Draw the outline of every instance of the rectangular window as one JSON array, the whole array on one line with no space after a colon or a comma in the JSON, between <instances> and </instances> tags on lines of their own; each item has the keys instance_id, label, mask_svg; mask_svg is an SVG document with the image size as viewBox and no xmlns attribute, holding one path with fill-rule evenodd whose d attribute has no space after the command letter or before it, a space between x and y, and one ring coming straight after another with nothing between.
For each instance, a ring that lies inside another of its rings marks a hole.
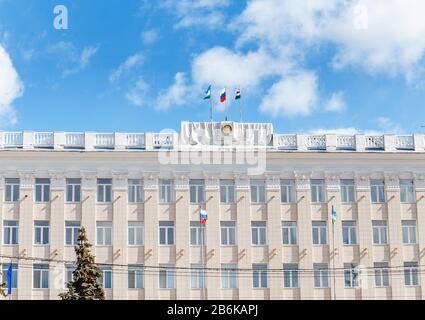
<instances>
[{"instance_id":1,"label":"rectangular window","mask_svg":"<svg viewBox=\"0 0 425 320\"><path fill-rule=\"evenodd\" d=\"M265 185L265 181L263 180L251 180L250 186L251 192L251 202L254 203L265 203L266 196Z\"/></svg>"},{"instance_id":2,"label":"rectangular window","mask_svg":"<svg viewBox=\"0 0 425 320\"><path fill-rule=\"evenodd\" d=\"M142 246L144 243L144 223L141 221L129 221L128 224L128 244L131 246Z\"/></svg>"},{"instance_id":3,"label":"rectangular window","mask_svg":"<svg viewBox=\"0 0 425 320\"><path fill-rule=\"evenodd\" d=\"M317 288L328 288L329 286L329 274L328 265L325 263L315 263L313 264L314 274L314 287Z\"/></svg>"},{"instance_id":4,"label":"rectangular window","mask_svg":"<svg viewBox=\"0 0 425 320\"><path fill-rule=\"evenodd\" d=\"M20 179L12 178L6 178L5 181L5 201L8 202L18 202L20 197Z\"/></svg>"},{"instance_id":5,"label":"rectangular window","mask_svg":"<svg viewBox=\"0 0 425 320\"><path fill-rule=\"evenodd\" d=\"M221 240L221 245L226 246L232 246L236 245L236 223L233 221L222 221L220 222Z\"/></svg>"},{"instance_id":6,"label":"rectangular window","mask_svg":"<svg viewBox=\"0 0 425 320\"><path fill-rule=\"evenodd\" d=\"M311 199L312 203L324 203L325 201L325 183L323 179L312 179L311 182Z\"/></svg>"},{"instance_id":7,"label":"rectangular window","mask_svg":"<svg viewBox=\"0 0 425 320\"><path fill-rule=\"evenodd\" d=\"M34 264L33 267L33 288L36 289L48 289L49 287L49 265L47 264Z\"/></svg>"},{"instance_id":8,"label":"rectangular window","mask_svg":"<svg viewBox=\"0 0 425 320\"><path fill-rule=\"evenodd\" d=\"M205 183L203 179L191 179L189 183L190 193L190 202L193 203L202 203L206 200L204 200L205 196Z\"/></svg>"},{"instance_id":9,"label":"rectangular window","mask_svg":"<svg viewBox=\"0 0 425 320\"><path fill-rule=\"evenodd\" d=\"M341 182L341 201L344 203L353 203L356 201L355 190L355 185L354 180L350 179L342 179Z\"/></svg>"},{"instance_id":10,"label":"rectangular window","mask_svg":"<svg viewBox=\"0 0 425 320\"><path fill-rule=\"evenodd\" d=\"M379 263L374 263L375 277L375 286L378 287L389 287L389 267L387 262L383 262Z\"/></svg>"},{"instance_id":11,"label":"rectangular window","mask_svg":"<svg viewBox=\"0 0 425 320\"><path fill-rule=\"evenodd\" d=\"M69 282L73 281L73 273L76 268L76 265L72 264L65 264L65 289Z\"/></svg>"},{"instance_id":12,"label":"rectangular window","mask_svg":"<svg viewBox=\"0 0 425 320\"><path fill-rule=\"evenodd\" d=\"M4 233L3 240L3 244L6 245L17 245L18 243L19 226L19 222L15 220L5 220L3 224L3 235Z\"/></svg>"},{"instance_id":13,"label":"rectangular window","mask_svg":"<svg viewBox=\"0 0 425 320\"><path fill-rule=\"evenodd\" d=\"M251 224L252 241L252 245L256 245L261 246L267 245L267 229L266 222L264 221L252 221Z\"/></svg>"},{"instance_id":14,"label":"rectangular window","mask_svg":"<svg viewBox=\"0 0 425 320\"><path fill-rule=\"evenodd\" d=\"M36 192L35 201L38 202L49 202L50 200L50 179L38 178L36 179L35 180L35 194Z\"/></svg>"},{"instance_id":15,"label":"rectangular window","mask_svg":"<svg viewBox=\"0 0 425 320\"><path fill-rule=\"evenodd\" d=\"M267 268L268 270L267 264L254 264L252 265L253 273L253 288L255 289L268 288L268 273Z\"/></svg>"},{"instance_id":16,"label":"rectangular window","mask_svg":"<svg viewBox=\"0 0 425 320\"><path fill-rule=\"evenodd\" d=\"M343 245L356 245L357 243L357 230L356 221L342 221Z\"/></svg>"},{"instance_id":17,"label":"rectangular window","mask_svg":"<svg viewBox=\"0 0 425 320\"><path fill-rule=\"evenodd\" d=\"M174 222L172 221L160 221L159 224L159 229L160 245L174 245L175 241Z\"/></svg>"},{"instance_id":18,"label":"rectangular window","mask_svg":"<svg viewBox=\"0 0 425 320\"><path fill-rule=\"evenodd\" d=\"M415 194L414 185L412 180L406 180L402 179L401 181L400 179L400 201L403 203L415 203Z\"/></svg>"},{"instance_id":19,"label":"rectangular window","mask_svg":"<svg viewBox=\"0 0 425 320\"><path fill-rule=\"evenodd\" d=\"M387 222L383 220L374 220L372 221L373 233L373 243L376 245L381 245L386 244L388 243L387 236Z\"/></svg>"},{"instance_id":20,"label":"rectangular window","mask_svg":"<svg viewBox=\"0 0 425 320\"><path fill-rule=\"evenodd\" d=\"M1 268L0 283L4 283L6 289L8 286L8 280L7 273L9 268L9 264L4 264L0 266L2 267ZM11 285L12 289L16 289L17 288L18 276L18 264L12 264L12 281Z\"/></svg>"},{"instance_id":21,"label":"rectangular window","mask_svg":"<svg viewBox=\"0 0 425 320\"><path fill-rule=\"evenodd\" d=\"M205 288L205 266L200 264L192 264L191 267L191 287L192 289Z\"/></svg>"},{"instance_id":22,"label":"rectangular window","mask_svg":"<svg viewBox=\"0 0 425 320\"><path fill-rule=\"evenodd\" d=\"M159 197L160 203L170 203L174 202L174 197L175 199L174 192L174 185L173 180L167 179L160 179L159 182Z\"/></svg>"},{"instance_id":23,"label":"rectangular window","mask_svg":"<svg viewBox=\"0 0 425 320\"><path fill-rule=\"evenodd\" d=\"M66 179L66 201L70 203L79 203L81 200L81 179Z\"/></svg>"},{"instance_id":24,"label":"rectangular window","mask_svg":"<svg viewBox=\"0 0 425 320\"><path fill-rule=\"evenodd\" d=\"M293 221L282 221L282 229L283 245L296 245L297 243L297 222Z\"/></svg>"},{"instance_id":25,"label":"rectangular window","mask_svg":"<svg viewBox=\"0 0 425 320\"><path fill-rule=\"evenodd\" d=\"M384 187L385 185L383 180L371 180L371 199L372 203L384 203L385 201L385 189Z\"/></svg>"},{"instance_id":26,"label":"rectangular window","mask_svg":"<svg viewBox=\"0 0 425 320\"><path fill-rule=\"evenodd\" d=\"M403 219L402 224L403 244L415 244L417 243L416 236L416 221L414 220L404 220Z\"/></svg>"},{"instance_id":27,"label":"rectangular window","mask_svg":"<svg viewBox=\"0 0 425 320\"><path fill-rule=\"evenodd\" d=\"M312 224L312 228L313 244L316 245L326 245L327 243L327 225L326 221L313 221Z\"/></svg>"},{"instance_id":28,"label":"rectangular window","mask_svg":"<svg viewBox=\"0 0 425 320\"><path fill-rule=\"evenodd\" d=\"M144 288L144 266L142 265L129 265L128 268L128 288L131 289L140 289Z\"/></svg>"},{"instance_id":29,"label":"rectangular window","mask_svg":"<svg viewBox=\"0 0 425 320\"><path fill-rule=\"evenodd\" d=\"M112 289L112 267L110 266L100 266L101 272L102 270L102 275L100 279L100 283L101 283L104 289Z\"/></svg>"},{"instance_id":30,"label":"rectangular window","mask_svg":"<svg viewBox=\"0 0 425 320\"><path fill-rule=\"evenodd\" d=\"M281 180L281 202L284 203L294 203L295 201L295 181L293 180Z\"/></svg>"},{"instance_id":31,"label":"rectangular window","mask_svg":"<svg viewBox=\"0 0 425 320\"><path fill-rule=\"evenodd\" d=\"M110 221L97 221L96 226L96 230L97 234L96 239L97 237L97 245L100 246L111 246L112 244L112 222Z\"/></svg>"},{"instance_id":32,"label":"rectangular window","mask_svg":"<svg viewBox=\"0 0 425 320\"><path fill-rule=\"evenodd\" d=\"M190 245L195 246L205 245L206 244L205 233L205 229L201 224L199 221L191 221L190 224Z\"/></svg>"},{"instance_id":33,"label":"rectangular window","mask_svg":"<svg viewBox=\"0 0 425 320\"><path fill-rule=\"evenodd\" d=\"M234 203L235 201L235 185L233 180L220 180L220 202L229 204L230 203Z\"/></svg>"},{"instance_id":34,"label":"rectangular window","mask_svg":"<svg viewBox=\"0 0 425 320\"><path fill-rule=\"evenodd\" d=\"M160 264L159 267L159 288L164 289L174 289L175 287L175 265L169 264Z\"/></svg>"},{"instance_id":35,"label":"rectangular window","mask_svg":"<svg viewBox=\"0 0 425 320\"><path fill-rule=\"evenodd\" d=\"M226 289L230 289L237 288L237 280L236 265L234 264L222 264L221 267L221 288Z\"/></svg>"},{"instance_id":36,"label":"rectangular window","mask_svg":"<svg viewBox=\"0 0 425 320\"><path fill-rule=\"evenodd\" d=\"M416 262L405 262L404 265L404 269L405 285L408 286L418 286L419 284L419 274L418 263Z\"/></svg>"},{"instance_id":37,"label":"rectangular window","mask_svg":"<svg viewBox=\"0 0 425 320\"><path fill-rule=\"evenodd\" d=\"M299 271L298 264L283 264L283 270L284 288L298 288L299 284Z\"/></svg>"},{"instance_id":38,"label":"rectangular window","mask_svg":"<svg viewBox=\"0 0 425 320\"><path fill-rule=\"evenodd\" d=\"M97 202L102 203L110 203L112 200L112 179L97 179Z\"/></svg>"},{"instance_id":39,"label":"rectangular window","mask_svg":"<svg viewBox=\"0 0 425 320\"><path fill-rule=\"evenodd\" d=\"M49 221L34 221L34 244L37 245L48 245L49 243Z\"/></svg>"},{"instance_id":40,"label":"rectangular window","mask_svg":"<svg viewBox=\"0 0 425 320\"><path fill-rule=\"evenodd\" d=\"M357 266L357 264L353 263L344 263L344 278L345 288L357 288L359 285L359 274Z\"/></svg>"},{"instance_id":41,"label":"rectangular window","mask_svg":"<svg viewBox=\"0 0 425 320\"><path fill-rule=\"evenodd\" d=\"M78 240L79 232L81 225L79 221L65 221L65 244L69 246L74 246L78 244Z\"/></svg>"},{"instance_id":42,"label":"rectangular window","mask_svg":"<svg viewBox=\"0 0 425 320\"><path fill-rule=\"evenodd\" d=\"M131 203L141 203L144 201L144 197L143 180L139 179L129 179L128 182L128 202Z\"/></svg>"}]
</instances>

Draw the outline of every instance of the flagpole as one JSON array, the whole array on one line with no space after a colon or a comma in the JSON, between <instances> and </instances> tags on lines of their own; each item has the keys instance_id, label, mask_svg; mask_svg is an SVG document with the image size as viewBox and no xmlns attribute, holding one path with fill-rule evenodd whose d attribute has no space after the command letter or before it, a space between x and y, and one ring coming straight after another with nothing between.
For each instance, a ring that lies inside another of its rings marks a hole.
<instances>
[{"instance_id":1,"label":"flagpole","mask_svg":"<svg viewBox=\"0 0 425 320\"><path fill-rule=\"evenodd\" d=\"M333 217L334 213L334 207L332 204L332 211L331 215L332 219L332 226L333 242L332 240L333 254L332 266L333 272L333 297L335 301L336 299L336 287L335 260L336 256L335 249L335 219L337 219Z\"/></svg>"},{"instance_id":2,"label":"flagpole","mask_svg":"<svg viewBox=\"0 0 425 320\"><path fill-rule=\"evenodd\" d=\"M204 277L204 253L203 255L204 249L204 232L202 220L201 216L202 210L201 206L199 206L200 213L199 214L199 218L201 230L201 256L202 276ZM204 288L201 288L201 299L203 300L205 299L204 294ZM203 285L203 287L205 287L205 283ZM204 282L205 282L205 280L204 278Z\"/></svg>"},{"instance_id":3,"label":"flagpole","mask_svg":"<svg viewBox=\"0 0 425 320\"><path fill-rule=\"evenodd\" d=\"M209 98L210 102L210 121L213 122L213 112L212 101L212 97Z\"/></svg>"},{"instance_id":4,"label":"flagpole","mask_svg":"<svg viewBox=\"0 0 425 320\"><path fill-rule=\"evenodd\" d=\"M239 89L240 95L241 95L239 99L240 100L239 104L240 102L240 123L244 122L243 121L243 107L242 96L242 92L240 87L239 85Z\"/></svg>"}]
</instances>

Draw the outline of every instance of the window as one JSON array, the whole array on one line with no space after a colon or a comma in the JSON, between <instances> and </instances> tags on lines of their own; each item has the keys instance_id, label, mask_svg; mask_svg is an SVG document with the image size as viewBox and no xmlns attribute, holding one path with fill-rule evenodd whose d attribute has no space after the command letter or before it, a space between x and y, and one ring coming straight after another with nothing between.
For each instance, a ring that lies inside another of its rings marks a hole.
<instances>
[{"instance_id":1,"label":"window","mask_svg":"<svg viewBox=\"0 0 425 320\"><path fill-rule=\"evenodd\" d=\"M19 225L18 221L14 220L6 220L4 221L3 230L4 235L3 244L6 245L17 245L18 243L18 235Z\"/></svg>"},{"instance_id":2,"label":"window","mask_svg":"<svg viewBox=\"0 0 425 320\"><path fill-rule=\"evenodd\" d=\"M221 267L221 288L226 289L238 288L237 287L237 280L236 265L234 264L222 264Z\"/></svg>"},{"instance_id":3,"label":"window","mask_svg":"<svg viewBox=\"0 0 425 320\"><path fill-rule=\"evenodd\" d=\"M342 179L341 182L341 201L344 203L354 203L356 198L355 193L355 187L354 180L350 179Z\"/></svg>"},{"instance_id":4,"label":"window","mask_svg":"<svg viewBox=\"0 0 425 320\"><path fill-rule=\"evenodd\" d=\"M189 183L190 187L190 202L193 203L203 203L204 201L204 180L202 179L191 179Z\"/></svg>"},{"instance_id":5,"label":"window","mask_svg":"<svg viewBox=\"0 0 425 320\"><path fill-rule=\"evenodd\" d=\"M129 179L128 184L128 202L131 203L142 203L144 200L143 181L140 179Z\"/></svg>"},{"instance_id":6,"label":"window","mask_svg":"<svg viewBox=\"0 0 425 320\"><path fill-rule=\"evenodd\" d=\"M66 179L66 201L72 203L77 203L81 201L81 179Z\"/></svg>"},{"instance_id":7,"label":"window","mask_svg":"<svg viewBox=\"0 0 425 320\"><path fill-rule=\"evenodd\" d=\"M108 203L112 201L112 179L97 179L97 202L104 203Z\"/></svg>"},{"instance_id":8,"label":"window","mask_svg":"<svg viewBox=\"0 0 425 320\"><path fill-rule=\"evenodd\" d=\"M327 225L326 221L313 221L312 224L313 244L316 245L326 245L327 243Z\"/></svg>"},{"instance_id":9,"label":"window","mask_svg":"<svg viewBox=\"0 0 425 320\"><path fill-rule=\"evenodd\" d=\"M205 235L205 229L199 221L191 221L190 224L190 244L193 246L197 246L204 245L206 244Z\"/></svg>"},{"instance_id":10,"label":"window","mask_svg":"<svg viewBox=\"0 0 425 320\"><path fill-rule=\"evenodd\" d=\"M4 264L0 266L2 267L1 268L0 283L4 283L6 289L8 286L8 281L7 274L10 264ZM16 289L17 288L18 272L18 264L12 264L12 281L11 285L12 289Z\"/></svg>"},{"instance_id":11,"label":"window","mask_svg":"<svg viewBox=\"0 0 425 320\"><path fill-rule=\"evenodd\" d=\"M406 244L416 244L416 221L414 220L404 220L402 221L402 225L403 243Z\"/></svg>"},{"instance_id":12,"label":"window","mask_svg":"<svg viewBox=\"0 0 425 320\"><path fill-rule=\"evenodd\" d=\"M359 285L359 272L357 266L357 264L353 263L344 263L344 278L345 288L357 288Z\"/></svg>"},{"instance_id":13,"label":"window","mask_svg":"<svg viewBox=\"0 0 425 320\"><path fill-rule=\"evenodd\" d=\"M298 264L283 264L283 272L284 284L284 288L298 288L299 284Z\"/></svg>"},{"instance_id":14,"label":"window","mask_svg":"<svg viewBox=\"0 0 425 320\"><path fill-rule=\"evenodd\" d=\"M357 243L357 232L356 221L342 221L343 245L356 245Z\"/></svg>"},{"instance_id":15,"label":"window","mask_svg":"<svg viewBox=\"0 0 425 320\"><path fill-rule=\"evenodd\" d=\"M47 264L34 264L33 267L33 288L36 289L45 289L49 288L49 265Z\"/></svg>"},{"instance_id":16,"label":"window","mask_svg":"<svg viewBox=\"0 0 425 320\"><path fill-rule=\"evenodd\" d=\"M387 244L387 222L383 220L374 220L373 222L372 220L373 234L373 242L376 246L377 245Z\"/></svg>"},{"instance_id":17,"label":"window","mask_svg":"<svg viewBox=\"0 0 425 320\"><path fill-rule=\"evenodd\" d=\"M44 179L39 178L35 179L35 188L36 194L35 201L38 202L49 202L50 200L50 179Z\"/></svg>"},{"instance_id":18,"label":"window","mask_svg":"<svg viewBox=\"0 0 425 320\"><path fill-rule=\"evenodd\" d=\"M205 267L204 265L196 264L192 264L191 267L191 287L192 289L205 288Z\"/></svg>"},{"instance_id":19,"label":"window","mask_svg":"<svg viewBox=\"0 0 425 320\"><path fill-rule=\"evenodd\" d=\"M412 180L400 180L400 201L403 203L414 203L415 201L415 194L413 182Z\"/></svg>"},{"instance_id":20,"label":"window","mask_svg":"<svg viewBox=\"0 0 425 320\"><path fill-rule=\"evenodd\" d=\"M266 222L264 221L253 221L251 223L252 241L252 245L259 245L259 246L268 244L267 243L267 231Z\"/></svg>"},{"instance_id":21,"label":"window","mask_svg":"<svg viewBox=\"0 0 425 320\"><path fill-rule=\"evenodd\" d=\"M128 268L128 288L131 289L140 289L144 288L144 266L142 265L129 265Z\"/></svg>"},{"instance_id":22,"label":"window","mask_svg":"<svg viewBox=\"0 0 425 320\"><path fill-rule=\"evenodd\" d=\"M175 288L175 265L167 264L160 264L159 267L159 287L162 289L171 289Z\"/></svg>"},{"instance_id":23,"label":"window","mask_svg":"<svg viewBox=\"0 0 425 320\"><path fill-rule=\"evenodd\" d=\"M268 286L268 279L267 264L254 264L252 265L253 273L253 287L254 289L267 288Z\"/></svg>"},{"instance_id":24,"label":"window","mask_svg":"<svg viewBox=\"0 0 425 320\"><path fill-rule=\"evenodd\" d=\"M282 221L282 232L283 244L286 245L296 245L297 243L297 223L294 221Z\"/></svg>"},{"instance_id":25,"label":"window","mask_svg":"<svg viewBox=\"0 0 425 320\"><path fill-rule=\"evenodd\" d=\"M5 181L5 201L8 202L18 202L20 197L20 181L19 179L11 178L6 178Z\"/></svg>"},{"instance_id":26,"label":"window","mask_svg":"<svg viewBox=\"0 0 425 320\"><path fill-rule=\"evenodd\" d=\"M325 201L325 185L324 180L320 179L312 179L311 182L311 199L312 203L324 203Z\"/></svg>"},{"instance_id":27,"label":"window","mask_svg":"<svg viewBox=\"0 0 425 320\"><path fill-rule=\"evenodd\" d=\"M284 203L291 203L295 202L295 181L293 180L281 180L281 202Z\"/></svg>"},{"instance_id":28,"label":"window","mask_svg":"<svg viewBox=\"0 0 425 320\"><path fill-rule=\"evenodd\" d=\"M144 225L142 221L132 221L128 222L128 244L132 246L142 246L144 243Z\"/></svg>"},{"instance_id":29,"label":"window","mask_svg":"<svg viewBox=\"0 0 425 320\"><path fill-rule=\"evenodd\" d=\"M236 245L236 223L233 221L222 221L221 223L220 221L221 237L221 245L228 246L232 246Z\"/></svg>"},{"instance_id":30,"label":"window","mask_svg":"<svg viewBox=\"0 0 425 320\"><path fill-rule=\"evenodd\" d=\"M174 245L174 222L172 221L160 221L159 224L159 229L160 245Z\"/></svg>"},{"instance_id":31,"label":"window","mask_svg":"<svg viewBox=\"0 0 425 320\"><path fill-rule=\"evenodd\" d=\"M100 283L101 283L104 289L111 289L112 287L112 267L110 266L100 266L101 272L102 270L102 275L100 279Z\"/></svg>"},{"instance_id":32,"label":"window","mask_svg":"<svg viewBox=\"0 0 425 320\"><path fill-rule=\"evenodd\" d=\"M314 274L314 287L317 288L328 288L329 286L329 274L328 265L325 263L315 263L313 264Z\"/></svg>"},{"instance_id":33,"label":"window","mask_svg":"<svg viewBox=\"0 0 425 320\"><path fill-rule=\"evenodd\" d=\"M386 262L383 262L379 263L374 263L375 277L375 286L378 287L388 287L389 285L389 270L388 263Z\"/></svg>"},{"instance_id":34,"label":"window","mask_svg":"<svg viewBox=\"0 0 425 320\"><path fill-rule=\"evenodd\" d=\"M251 186L250 184L251 194L251 202L254 203L265 203L265 181L263 180L251 180Z\"/></svg>"},{"instance_id":35,"label":"window","mask_svg":"<svg viewBox=\"0 0 425 320\"><path fill-rule=\"evenodd\" d=\"M232 180L220 180L220 199L221 203L234 203L235 201L235 188L234 181Z\"/></svg>"},{"instance_id":36,"label":"window","mask_svg":"<svg viewBox=\"0 0 425 320\"><path fill-rule=\"evenodd\" d=\"M418 273L419 273L418 267L418 263L416 262L406 262L405 261L404 266L405 286L418 286L419 284L419 277Z\"/></svg>"},{"instance_id":37,"label":"window","mask_svg":"<svg viewBox=\"0 0 425 320\"><path fill-rule=\"evenodd\" d=\"M167 180L161 179L159 182L159 197L160 203L170 203L174 202L174 187L173 180Z\"/></svg>"},{"instance_id":38,"label":"window","mask_svg":"<svg viewBox=\"0 0 425 320\"><path fill-rule=\"evenodd\" d=\"M49 243L49 221L34 221L34 244L37 245L48 245Z\"/></svg>"},{"instance_id":39,"label":"window","mask_svg":"<svg viewBox=\"0 0 425 320\"><path fill-rule=\"evenodd\" d=\"M384 181L382 180L371 180L371 199L372 203L383 203L385 202L385 198Z\"/></svg>"},{"instance_id":40,"label":"window","mask_svg":"<svg viewBox=\"0 0 425 320\"><path fill-rule=\"evenodd\" d=\"M73 281L73 273L76 268L76 265L72 264L65 264L65 288L69 282Z\"/></svg>"},{"instance_id":41,"label":"window","mask_svg":"<svg viewBox=\"0 0 425 320\"><path fill-rule=\"evenodd\" d=\"M112 222L110 221L99 221L96 223L97 237L97 245L100 246L111 246L112 244Z\"/></svg>"},{"instance_id":42,"label":"window","mask_svg":"<svg viewBox=\"0 0 425 320\"><path fill-rule=\"evenodd\" d=\"M79 232L81 225L79 221L65 221L65 244L69 246L74 246L78 244L78 240Z\"/></svg>"}]
</instances>

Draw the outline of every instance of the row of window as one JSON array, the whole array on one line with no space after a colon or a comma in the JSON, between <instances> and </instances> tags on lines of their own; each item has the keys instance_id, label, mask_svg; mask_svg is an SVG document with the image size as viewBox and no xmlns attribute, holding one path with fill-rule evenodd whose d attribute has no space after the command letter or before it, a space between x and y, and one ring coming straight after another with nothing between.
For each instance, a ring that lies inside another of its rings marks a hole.
<instances>
[{"instance_id":1,"label":"row of window","mask_svg":"<svg viewBox=\"0 0 425 320\"><path fill-rule=\"evenodd\" d=\"M299 288L300 282L300 276L307 276L306 271L300 270L298 264L295 263L283 264L283 288ZM236 264L222 264L220 269L221 285L221 289L238 288L238 272ZM176 286L176 272L175 265L169 264L159 264L159 289L174 289ZM276 272L270 273L268 269L268 264L252 264L252 288L269 288L269 275ZM49 264L33 264L33 289L49 289ZM314 288L329 288L331 272L326 263L314 263L313 268ZM361 278L361 271L356 263L344 263L344 284L345 288L356 288L360 286ZM128 265L128 289L139 289L144 288L144 265ZM390 287L390 270L388 262L380 262L374 264L375 287ZM205 265L197 264L192 264L191 269L190 278L191 288L195 289L200 288L206 288L206 276ZM417 262L404 262L404 284L407 286L419 286L419 268ZM111 266L101 266L102 275L100 282L106 290L112 288L112 275L113 271ZM72 280L75 266L71 264L65 264L65 284ZM18 274L18 265L13 265L12 280L12 288L17 288ZM6 274L8 265L3 265L3 274ZM3 275L3 282L7 282L7 278ZM308 277L312 274L308 272Z\"/></svg>"},{"instance_id":2,"label":"row of window","mask_svg":"<svg viewBox=\"0 0 425 320\"><path fill-rule=\"evenodd\" d=\"M142 203L144 199L143 179L128 179L128 203ZM189 183L190 195L190 203L201 203L205 202L205 183L203 179L191 179ZM104 203L108 203L112 201L112 179L97 179L97 202ZM50 179L38 178L35 181L35 202L50 202ZM165 180L161 179L159 182L159 199L160 203L173 203L175 198L174 191L174 184L173 180ZM66 179L66 201L72 203L81 201L81 179ZM19 179L11 178L5 178L5 200L8 202L17 202L20 198L20 183ZM322 203L326 201L326 194L325 181L321 179L311 179L311 201L314 203ZM352 203L356 202L356 192L354 180L350 179L342 179L340 187L341 189L341 201L344 203ZM266 189L264 180L251 180L250 186L252 203L266 203ZM223 203L235 203L235 185L233 180L220 180L220 201ZM401 180L400 181L400 198L402 203L413 203L416 201L413 180ZM291 203L295 202L295 180L281 180L281 203ZM371 201L374 203L381 203L385 202L385 186L383 180L371 180Z\"/></svg>"},{"instance_id":3,"label":"row of window","mask_svg":"<svg viewBox=\"0 0 425 320\"><path fill-rule=\"evenodd\" d=\"M96 226L96 244L100 246L112 246L112 221L97 221ZM236 245L236 221L220 221L220 237L221 245L230 246ZM175 221L159 221L159 245L175 245ZM4 220L3 225L3 245L18 245L19 222L15 220ZM252 245L267 245L267 221L251 221L251 241ZM144 245L144 223L141 221L130 221L128 224L128 245ZM328 225L327 221L312 221L312 241L314 245L324 245L328 244ZM282 221L282 245L298 245L297 221ZM388 244L388 230L387 221L383 220L372 220L373 243L377 245ZM45 245L49 244L49 236L50 230L49 221L40 221L36 220L34 223L34 245ZM354 245L358 244L357 226L357 221L342 221L342 237L344 245ZM402 220L402 235L404 244L417 244L417 228L415 220ZM190 221L190 245L201 245L206 243L205 234L205 227L198 221ZM65 221L65 245L76 245L81 224L79 221Z\"/></svg>"}]
</instances>

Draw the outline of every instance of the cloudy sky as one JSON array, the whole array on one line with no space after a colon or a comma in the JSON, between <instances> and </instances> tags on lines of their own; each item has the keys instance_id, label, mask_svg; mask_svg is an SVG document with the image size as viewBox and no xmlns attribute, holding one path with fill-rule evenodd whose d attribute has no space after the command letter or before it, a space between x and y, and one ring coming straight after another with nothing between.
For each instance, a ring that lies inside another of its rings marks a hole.
<instances>
[{"instance_id":1,"label":"cloudy sky","mask_svg":"<svg viewBox=\"0 0 425 320\"><path fill-rule=\"evenodd\" d=\"M90 1L76 0L0 0L0 130L77 131L158 131L165 128L178 129L182 120L209 121L209 103L203 100L204 90L211 84L215 120L223 120L227 114L230 120L239 121L240 107L244 109L244 120L251 122L272 122L278 132L390 132L401 133L424 132L425 118L425 0L220 0L94 0ZM64 4L68 10L68 30L54 29L54 6ZM225 87L228 93L228 111L218 100L219 91ZM242 101L233 101L234 90L241 88Z\"/></svg>"}]
</instances>

